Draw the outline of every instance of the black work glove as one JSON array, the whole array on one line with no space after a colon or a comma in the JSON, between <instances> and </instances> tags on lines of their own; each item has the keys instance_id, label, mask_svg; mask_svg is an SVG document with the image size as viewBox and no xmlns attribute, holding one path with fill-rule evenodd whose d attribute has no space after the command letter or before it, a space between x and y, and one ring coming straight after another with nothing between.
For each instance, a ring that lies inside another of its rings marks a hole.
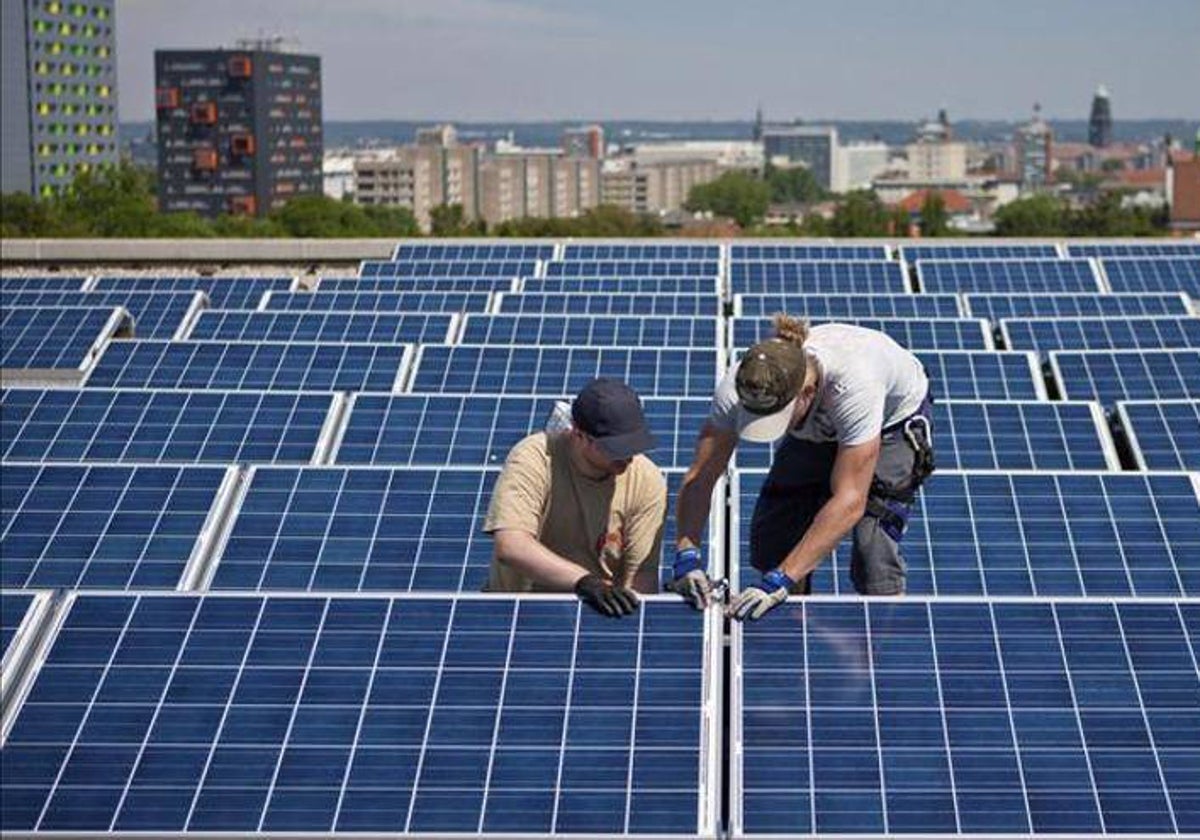
<instances>
[{"instance_id":1,"label":"black work glove","mask_svg":"<svg viewBox=\"0 0 1200 840\"><path fill-rule=\"evenodd\" d=\"M639 599L632 590L607 583L594 574L587 574L576 583L574 590L580 600L602 615L613 618L629 615L635 612L639 605Z\"/></svg>"}]
</instances>

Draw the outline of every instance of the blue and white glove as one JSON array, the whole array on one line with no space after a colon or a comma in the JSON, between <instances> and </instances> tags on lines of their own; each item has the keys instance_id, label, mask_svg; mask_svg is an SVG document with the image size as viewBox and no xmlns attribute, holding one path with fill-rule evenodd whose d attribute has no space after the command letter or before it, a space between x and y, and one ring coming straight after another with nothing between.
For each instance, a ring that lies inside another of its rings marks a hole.
<instances>
[{"instance_id":1,"label":"blue and white glove","mask_svg":"<svg viewBox=\"0 0 1200 840\"><path fill-rule=\"evenodd\" d=\"M700 550L694 547L677 550L673 567L674 578L668 588L682 596L685 601L697 610L703 610L712 603L712 582L707 574Z\"/></svg>"},{"instance_id":2,"label":"blue and white glove","mask_svg":"<svg viewBox=\"0 0 1200 840\"><path fill-rule=\"evenodd\" d=\"M764 574L760 583L756 586L751 586L742 591L730 604L726 610L726 615L739 621L760 619L773 608L785 602L791 588L796 583L780 570L776 569Z\"/></svg>"}]
</instances>

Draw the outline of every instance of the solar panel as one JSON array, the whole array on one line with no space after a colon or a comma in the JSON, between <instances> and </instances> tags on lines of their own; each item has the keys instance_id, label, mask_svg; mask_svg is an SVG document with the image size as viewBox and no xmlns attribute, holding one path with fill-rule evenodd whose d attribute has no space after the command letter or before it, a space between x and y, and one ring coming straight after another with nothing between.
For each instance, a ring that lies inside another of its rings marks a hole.
<instances>
[{"instance_id":1,"label":"solar panel","mask_svg":"<svg viewBox=\"0 0 1200 840\"><path fill-rule=\"evenodd\" d=\"M638 347L715 348L721 345L718 318L688 317L558 315L488 315L470 314L465 317L461 340L467 344L532 345L558 345L608 347Z\"/></svg>"},{"instance_id":2,"label":"solar panel","mask_svg":"<svg viewBox=\"0 0 1200 840\"><path fill-rule=\"evenodd\" d=\"M759 622L734 628L733 661L745 679L733 695L733 836L835 834L863 836L1176 836L1200 831L1195 781L1200 731L1196 698L1197 606L1175 601L905 601L847 602L796 599Z\"/></svg>"},{"instance_id":3,"label":"solar panel","mask_svg":"<svg viewBox=\"0 0 1200 840\"><path fill-rule=\"evenodd\" d=\"M909 281L901 265L893 262L835 261L811 262L762 261L758 262L735 262L731 264L731 289L734 294L902 294L911 291Z\"/></svg>"},{"instance_id":4,"label":"solar panel","mask_svg":"<svg viewBox=\"0 0 1200 840\"><path fill-rule=\"evenodd\" d=\"M555 403L553 396L502 396L479 399L470 395L392 395L358 394L351 398L348 418L332 462L340 464L447 466L455 465L472 466L502 465L510 448L527 435L543 429ZM643 398L642 403L648 426L657 438L658 447L648 455L662 468L689 466L697 436L710 411L710 399Z\"/></svg>"},{"instance_id":5,"label":"solar panel","mask_svg":"<svg viewBox=\"0 0 1200 840\"><path fill-rule=\"evenodd\" d=\"M562 293L558 294L498 294L497 312L509 314L575 314L608 315L684 316L717 317L720 313L720 299L714 294L671 295L667 294L599 294Z\"/></svg>"},{"instance_id":6,"label":"solar panel","mask_svg":"<svg viewBox=\"0 0 1200 840\"><path fill-rule=\"evenodd\" d=\"M879 295L843 294L790 294L756 295L738 294L734 300L734 314L738 316L769 316L780 311L806 317L826 319L859 318L933 318L958 317L962 315L958 297L952 294L926 295L902 294Z\"/></svg>"},{"instance_id":7,"label":"solar panel","mask_svg":"<svg viewBox=\"0 0 1200 840\"><path fill-rule=\"evenodd\" d=\"M538 263L534 260L433 260L378 261L364 261L360 267L360 277L486 277L512 278L536 274Z\"/></svg>"},{"instance_id":8,"label":"solar panel","mask_svg":"<svg viewBox=\"0 0 1200 840\"><path fill-rule=\"evenodd\" d=\"M324 391L388 391L397 389L407 369L411 349L408 345L224 342L175 342L131 341L110 343L85 383L87 387L253 390Z\"/></svg>"},{"instance_id":9,"label":"solar panel","mask_svg":"<svg viewBox=\"0 0 1200 840\"><path fill-rule=\"evenodd\" d=\"M563 259L567 261L582 261L586 260L605 261L695 261L706 260L711 261L720 259L720 245L700 244L594 244L567 244L564 249Z\"/></svg>"},{"instance_id":10,"label":"solar panel","mask_svg":"<svg viewBox=\"0 0 1200 840\"><path fill-rule=\"evenodd\" d=\"M995 402L953 400L936 402L933 407L933 426L937 465L939 469L1049 470L1082 470L1119 469L1120 465L1102 412L1095 403L1025 401ZM737 450L738 468L769 467L773 453L770 445L755 445L741 442Z\"/></svg>"},{"instance_id":11,"label":"solar panel","mask_svg":"<svg viewBox=\"0 0 1200 840\"><path fill-rule=\"evenodd\" d=\"M888 247L883 245L834 245L812 244L787 244L745 245L735 244L730 247L731 260L781 260L804 261L853 260L865 260L870 261L887 260L890 256Z\"/></svg>"},{"instance_id":12,"label":"solar panel","mask_svg":"<svg viewBox=\"0 0 1200 840\"><path fill-rule=\"evenodd\" d=\"M305 312L281 311L258 312L238 310L207 310L201 313L186 338L194 340L293 341L387 343L435 343L451 340L458 316L451 314L387 313L317 311Z\"/></svg>"},{"instance_id":13,"label":"solar panel","mask_svg":"<svg viewBox=\"0 0 1200 840\"><path fill-rule=\"evenodd\" d=\"M1167 350L1155 351L1135 350L1117 351L1056 351L1050 353L1050 365L1059 390L1065 399L1096 400L1111 409L1121 400L1163 400L1200 398L1200 350Z\"/></svg>"},{"instance_id":14,"label":"solar panel","mask_svg":"<svg viewBox=\"0 0 1200 840\"><path fill-rule=\"evenodd\" d=\"M946 350L980 350L993 348L991 333L986 321L978 319L941 318L911 319L891 319L856 318L841 320L837 322L883 332L902 346L911 349ZM733 347L746 348L775 334L771 319L762 317L730 318ZM813 326L829 322L814 319Z\"/></svg>"},{"instance_id":15,"label":"solar panel","mask_svg":"<svg viewBox=\"0 0 1200 840\"><path fill-rule=\"evenodd\" d=\"M1007 318L1028 317L1057 317L1187 315L1190 310L1186 297L1180 293L1170 294L969 294L964 297L968 315L996 321Z\"/></svg>"},{"instance_id":16,"label":"solar panel","mask_svg":"<svg viewBox=\"0 0 1200 840\"><path fill-rule=\"evenodd\" d=\"M1043 354L1053 350L1156 349L1171 349L1200 347L1200 318L1190 316L1176 317L1149 317L1054 319L1006 319L999 322L1005 345L1010 349L1039 351Z\"/></svg>"},{"instance_id":17,"label":"solar panel","mask_svg":"<svg viewBox=\"0 0 1200 840\"><path fill-rule=\"evenodd\" d=\"M718 354L713 350L688 349L557 347L445 346L424 345L419 348L409 391L420 393L501 394L575 394L590 380L597 377L611 377L621 379L642 396L711 397L717 378Z\"/></svg>"},{"instance_id":18,"label":"solar panel","mask_svg":"<svg viewBox=\"0 0 1200 840\"><path fill-rule=\"evenodd\" d=\"M85 275L21 275L1 274L0 279L0 303L8 306L8 295L21 292L81 291L88 279Z\"/></svg>"},{"instance_id":19,"label":"solar panel","mask_svg":"<svg viewBox=\"0 0 1200 840\"><path fill-rule=\"evenodd\" d=\"M1173 258L1105 259L1100 262L1110 287L1115 292L1185 292L1194 300L1200 300L1200 253L1193 256Z\"/></svg>"},{"instance_id":20,"label":"solar panel","mask_svg":"<svg viewBox=\"0 0 1200 840\"><path fill-rule=\"evenodd\" d=\"M168 292L203 291L208 297L212 307L223 309L253 309L258 307L264 295L270 291L286 291L294 287L296 282L294 278L280 276L270 277L154 276L102 276L95 280L95 291L156 292Z\"/></svg>"},{"instance_id":21,"label":"solar panel","mask_svg":"<svg viewBox=\"0 0 1200 840\"><path fill-rule=\"evenodd\" d=\"M694 294L715 295L717 291L717 277L589 277L525 278L520 285L524 293L628 294L656 294L687 295Z\"/></svg>"},{"instance_id":22,"label":"solar panel","mask_svg":"<svg viewBox=\"0 0 1200 840\"><path fill-rule=\"evenodd\" d=\"M0 591L0 660L3 664L3 670L7 678L9 651L26 618L29 609L34 605L35 595L30 593Z\"/></svg>"},{"instance_id":23,"label":"solar panel","mask_svg":"<svg viewBox=\"0 0 1200 840\"><path fill-rule=\"evenodd\" d=\"M397 834L446 837L448 832L496 835L713 835L720 781L712 755L718 750L715 622L671 599L647 600L634 618L609 622L567 598L521 601L506 598L434 597L370 598L77 595L4 745L4 831L220 832L239 836L257 832Z\"/></svg>"},{"instance_id":24,"label":"solar panel","mask_svg":"<svg viewBox=\"0 0 1200 840\"><path fill-rule=\"evenodd\" d=\"M718 261L692 260L566 260L547 263L547 277L673 277L719 276L720 266ZM519 275L532 275L533 271L521 271Z\"/></svg>"},{"instance_id":25,"label":"solar panel","mask_svg":"<svg viewBox=\"0 0 1200 840\"><path fill-rule=\"evenodd\" d=\"M182 583L188 566L204 557L217 522L217 514L233 486L237 470L225 467L93 465L41 465L6 463L0 501L0 549L5 561L0 566L0 586L7 588L175 588Z\"/></svg>"},{"instance_id":26,"label":"solar panel","mask_svg":"<svg viewBox=\"0 0 1200 840\"><path fill-rule=\"evenodd\" d=\"M922 292L947 293L1093 293L1104 291L1089 260L1028 260L1007 259L997 260L920 261L916 264L919 288Z\"/></svg>"},{"instance_id":27,"label":"solar panel","mask_svg":"<svg viewBox=\"0 0 1200 840\"><path fill-rule=\"evenodd\" d=\"M1163 256L1170 257L1177 256L1200 255L1200 242L1178 242L1123 242L1087 243L1080 244L1068 243L1066 247L1069 255L1073 257L1142 257Z\"/></svg>"},{"instance_id":28,"label":"solar panel","mask_svg":"<svg viewBox=\"0 0 1200 840\"><path fill-rule=\"evenodd\" d=\"M347 292L317 292L271 293L264 302L263 310L366 312L387 313L405 312L414 313L434 313L485 312L491 309L491 295L487 293L427 292L389 292L369 293Z\"/></svg>"},{"instance_id":29,"label":"solar panel","mask_svg":"<svg viewBox=\"0 0 1200 840\"><path fill-rule=\"evenodd\" d=\"M490 277L480 278L458 277L451 278L433 277L412 277L364 278L324 277L319 279L316 290L322 292L441 292L474 293L505 292L515 291L518 284L517 279Z\"/></svg>"},{"instance_id":30,"label":"solar panel","mask_svg":"<svg viewBox=\"0 0 1200 840\"><path fill-rule=\"evenodd\" d=\"M394 253L394 261L459 261L463 260L502 261L514 261L547 260L553 257L555 248L554 244L498 243L477 244L403 243L398 245Z\"/></svg>"},{"instance_id":31,"label":"solar panel","mask_svg":"<svg viewBox=\"0 0 1200 840\"><path fill-rule=\"evenodd\" d=\"M54 291L50 292L23 292L6 297L3 305L13 307L58 308L67 307L124 307L134 318L136 336L142 338L172 339L184 327L206 303L203 294L198 292L127 292L119 291L97 292Z\"/></svg>"},{"instance_id":32,"label":"solar panel","mask_svg":"<svg viewBox=\"0 0 1200 840\"><path fill-rule=\"evenodd\" d=\"M4 460L88 462L105 461L183 463L311 463L326 447L326 425L336 400L328 394L302 394L200 391L155 391L6 389L0 392L0 455Z\"/></svg>"},{"instance_id":33,"label":"solar panel","mask_svg":"<svg viewBox=\"0 0 1200 840\"><path fill-rule=\"evenodd\" d=\"M952 245L945 244L903 245L899 247L900 257L910 264L919 260L965 260L994 259L1058 259L1060 255L1057 246L1053 244L1010 244L988 243L986 244Z\"/></svg>"},{"instance_id":34,"label":"solar panel","mask_svg":"<svg viewBox=\"0 0 1200 840\"><path fill-rule=\"evenodd\" d=\"M937 471L923 487L902 544L908 570L907 587L909 594L1010 596L1196 596L1200 590L1200 493L1194 479L1185 473L1079 472L965 472ZM744 582L760 579L750 564L748 535L754 504L766 472L739 470L733 490L737 514L730 524L739 552L730 562ZM813 592L853 594L848 540L813 573Z\"/></svg>"},{"instance_id":35,"label":"solar panel","mask_svg":"<svg viewBox=\"0 0 1200 840\"><path fill-rule=\"evenodd\" d=\"M1187 470L1200 471L1200 400L1156 401L1125 401L1117 404L1118 416L1127 436L1132 453L1140 469Z\"/></svg>"},{"instance_id":36,"label":"solar panel","mask_svg":"<svg viewBox=\"0 0 1200 840\"><path fill-rule=\"evenodd\" d=\"M63 307L48 309L13 307L0 311L0 368L10 372L21 370L55 372L73 375L86 371L108 338L121 331L130 331L132 323L126 310L119 307Z\"/></svg>"}]
</instances>

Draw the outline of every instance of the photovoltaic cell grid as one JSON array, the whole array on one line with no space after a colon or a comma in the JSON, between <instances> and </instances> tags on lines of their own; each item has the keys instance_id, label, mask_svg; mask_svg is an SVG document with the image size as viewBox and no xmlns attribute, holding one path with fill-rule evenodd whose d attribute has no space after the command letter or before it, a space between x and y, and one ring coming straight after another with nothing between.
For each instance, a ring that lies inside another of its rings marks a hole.
<instances>
[{"instance_id":1,"label":"photovoltaic cell grid","mask_svg":"<svg viewBox=\"0 0 1200 840\"><path fill-rule=\"evenodd\" d=\"M388 292L370 293L348 292L319 292L271 293L266 301L265 310L364 312L381 313L395 313L399 312L424 313L484 312L489 310L491 303L491 295L486 293L428 292Z\"/></svg>"},{"instance_id":2,"label":"photovoltaic cell grid","mask_svg":"<svg viewBox=\"0 0 1200 840\"><path fill-rule=\"evenodd\" d=\"M1066 400L1097 400L1110 409L1121 400L1163 400L1200 398L1200 350L1116 351L1056 351L1050 353L1050 364L1060 392Z\"/></svg>"},{"instance_id":3,"label":"photovoltaic cell grid","mask_svg":"<svg viewBox=\"0 0 1200 840\"><path fill-rule=\"evenodd\" d=\"M919 260L982 260L1005 259L1033 259L1054 260L1060 257L1057 246L1050 244L972 244L970 245L902 245L899 249L901 258L910 264Z\"/></svg>"},{"instance_id":4,"label":"photovoltaic cell grid","mask_svg":"<svg viewBox=\"0 0 1200 840\"><path fill-rule=\"evenodd\" d=\"M1176 317L1151 317L1055 319L1004 319L1000 324L1006 347L1017 350L1034 350L1043 354L1056 350L1142 349L1146 350L1192 348L1200 347L1200 318L1192 316Z\"/></svg>"},{"instance_id":5,"label":"photovoltaic cell grid","mask_svg":"<svg viewBox=\"0 0 1200 840\"><path fill-rule=\"evenodd\" d=\"M714 294L701 295L639 294L585 294L581 293L535 294L518 293L499 295L498 312L504 314L576 314L609 315L684 316L702 316L714 318L720 314L720 299Z\"/></svg>"},{"instance_id":6,"label":"photovoltaic cell grid","mask_svg":"<svg viewBox=\"0 0 1200 840\"><path fill-rule=\"evenodd\" d=\"M204 551L213 508L228 474L224 467L175 467L153 466L4 464L5 479L0 497L0 549L5 561L0 566L0 585L6 588L176 588L190 560Z\"/></svg>"},{"instance_id":7,"label":"photovoltaic cell grid","mask_svg":"<svg viewBox=\"0 0 1200 840\"><path fill-rule=\"evenodd\" d=\"M952 260L938 261L922 260L916 264L919 287L922 292L945 293L1094 293L1104 291L1089 260L1040 260L999 259L995 260Z\"/></svg>"},{"instance_id":8,"label":"photovoltaic cell grid","mask_svg":"<svg viewBox=\"0 0 1200 840\"><path fill-rule=\"evenodd\" d=\"M15 637L34 599L32 594L16 592L1 592L0 597L0 661L4 660Z\"/></svg>"},{"instance_id":9,"label":"photovoltaic cell grid","mask_svg":"<svg viewBox=\"0 0 1200 840\"><path fill-rule=\"evenodd\" d=\"M990 332L985 321L977 319L943 318L905 319L849 318L838 322L883 332L902 346L911 349L944 350L984 350L993 348ZM746 348L775 334L771 319L760 317L731 318L733 347ZM813 318L812 325L817 327L822 321Z\"/></svg>"},{"instance_id":10,"label":"photovoltaic cell grid","mask_svg":"<svg viewBox=\"0 0 1200 840\"><path fill-rule=\"evenodd\" d=\"M101 342L129 319L124 310L116 307L68 307L42 309L32 308L7 308L0 312L0 369L51 370L83 370Z\"/></svg>"},{"instance_id":11,"label":"photovoltaic cell grid","mask_svg":"<svg viewBox=\"0 0 1200 840\"><path fill-rule=\"evenodd\" d=\"M900 264L891 262L841 261L811 262L763 261L756 262L745 261L731 263L731 289L734 294L902 294L910 291L909 282Z\"/></svg>"},{"instance_id":12,"label":"photovoltaic cell grid","mask_svg":"<svg viewBox=\"0 0 1200 840\"><path fill-rule=\"evenodd\" d=\"M453 314L344 312L321 311L303 312L281 311L259 312L235 310L205 310L197 319L187 338L193 341L208 340L332 342L352 342L384 344L445 342L450 338L454 321Z\"/></svg>"},{"instance_id":13,"label":"photovoltaic cell grid","mask_svg":"<svg viewBox=\"0 0 1200 840\"><path fill-rule=\"evenodd\" d=\"M463 260L482 261L523 261L552 259L556 247L552 244L431 244L403 243L397 246L395 253L395 261L459 261Z\"/></svg>"},{"instance_id":14,"label":"photovoltaic cell grid","mask_svg":"<svg viewBox=\"0 0 1200 840\"><path fill-rule=\"evenodd\" d=\"M1183 473L1002 473L937 471L922 488L901 547L908 567L907 592L915 595L1062 596L1196 596L1200 589L1200 503L1192 478ZM747 532L765 472L738 471L738 567L742 582L760 579L751 562ZM812 574L814 593L852 594L849 539Z\"/></svg>"},{"instance_id":15,"label":"photovoltaic cell grid","mask_svg":"<svg viewBox=\"0 0 1200 840\"><path fill-rule=\"evenodd\" d=\"M364 261L360 268L360 277L375 277L493 277L512 278L535 275L537 267L536 260L436 260L409 260L396 262L382 261Z\"/></svg>"},{"instance_id":16,"label":"photovoltaic cell grid","mask_svg":"<svg viewBox=\"0 0 1200 840\"><path fill-rule=\"evenodd\" d=\"M1200 751L1200 685L1195 652L1200 643L1200 607L1179 602L952 602L920 601L856 603L795 600L756 624L743 624L734 646L741 664L739 732L742 748L735 772L734 834L974 835L1174 835L1200 832L1196 761Z\"/></svg>"},{"instance_id":17,"label":"photovoltaic cell grid","mask_svg":"<svg viewBox=\"0 0 1200 840\"><path fill-rule=\"evenodd\" d=\"M304 394L228 392L6 389L0 392L0 456L7 461L103 461L183 463L310 463L314 457L334 399L328 394Z\"/></svg>"},{"instance_id":18,"label":"photovoltaic cell grid","mask_svg":"<svg viewBox=\"0 0 1200 840\"><path fill-rule=\"evenodd\" d=\"M1200 256L1200 243L1178 242L1137 242L1135 243L1086 243L1080 244L1068 243L1066 247L1069 255L1073 257L1151 257Z\"/></svg>"},{"instance_id":19,"label":"photovoltaic cell grid","mask_svg":"<svg viewBox=\"0 0 1200 840\"><path fill-rule=\"evenodd\" d=\"M735 297L735 315L749 317L769 317L778 311L810 318L830 319L859 318L952 318L962 316L957 295L945 294L916 295L912 294L875 295L843 294L788 294L758 295L740 294Z\"/></svg>"},{"instance_id":20,"label":"photovoltaic cell grid","mask_svg":"<svg viewBox=\"0 0 1200 840\"><path fill-rule=\"evenodd\" d=\"M203 304L197 292L127 292L121 291L89 292L57 291L53 292L23 292L6 297L4 306L42 308L87 307L109 307L122 306L133 316L135 325L134 333L139 338L172 339L192 310Z\"/></svg>"},{"instance_id":21,"label":"photovoltaic cell grid","mask_svg":"<svg viewBox=\"0 0 1200 840\"><path fill-rule=\"evenodd\" d=\"M567 244L564 249L563 261L585 261L589 260L606 261L685 261L716 260L720 258L720 245L675 244Z\"/></svg>"},{"instance_id":22,"label":"photovoltaic cell grid","mask_svg":"<svg viewBox=\"0 0 1200 840\"><path fill-rule=\"evenodd\" d=\"M521 281L521 291L527 294L534 293L621 294L715 295L717 291L717 276L703 277L576 277L528 278Z\"/></svg>"},{"instance_id":23,"label":"photovoltaic cell grid","mask_svg":"<svg viewBox=\"0 0 1200 840\"><path fill-rule=\"evenodd\" d=\"M89 388L138 388L321 391L393 391L407 365L409 345L291 343L179 342L128 341L110 343L84 384Z\"/></svg>"},{"instance_id":24,"label":"photovoltaic cell grid","mask_svg":"<svg viewBox=\"0 0 1200 840\"><path fill-rule=\"evenodd\" d=\"M715 348L721 345L717 317L688 317L557 315L487 315L471 314L466 316L461 339L466 344L591 346L596 347Z\"/></svg>"},{"instance_id":25,"label":"photovoltaic cell grid","mask_svg":"<svg viewBox=\"0 0 1200 840\"><path fill-rule=\"evenodd\" d=\"M661 261L651 260L565 260L547 263L547 277L690 277L719 276L720 266L718 261L685 260ZM532 275L531 271L518 273L523 276Z\"/></svg>"},{"instance_id":26,"label":"photovoltaic cell grid","mask_svg":"<svg viewBox=\"0 0 1200 840\"><path fill-rule=\"evenodd\" d=\"M731 260L782 260L805 261L850 260L866 260L870 261L887 260L889 255L887 246L851 245L782 245L778 244L756 245L735 245L730 248Z\"/></svg>"},{"instance_id":27,"label":"photovoltaic cell grid","mask_svg":"<svg viewBox=\"0 0 1200 840\"><path fill-rule=\"evenodd\" d=\"M933 430L937 468L957 470L1099 470L1120 468L1113 445L1102 425L1103 416L1094 403L1036 402L1029 401L1001 402L956 401L936 401L933 407ZM769 467L773 453L771 446L741 443L736 450L738 468Z\"/></svg>"},{"instance_id":28,"label":"photovoltaic cell grid","mask_svg":"<svg viewBox=\"0 0 1200 840\"><path fill-rule=\"evenodd\" d=\"M341 278L325 277L318 281L316 290L320 292L433 292L484 293L513 291L518 282L513 278L431 278L427 277L389 278Z\"/></svg>"},{"instance_id":29,"label":"photovoltaic cell grid","mask_svg":"<svg viewBox=\"0 0 1200 840\"><path fill-rule=\"evenodd\" d=\"M1190 310L1187 299L1180 293L1168 294L969 294L964 297L968 315L996 321L1008 318L1041 317L1090 317L1177 315L1188 315Z\"/></svg>"},{"instance_id":30,"label":"photovoltaic cell grid","mask_svg":"<svg viewBox=\"0 0 1200 840\"><path fill-rule=\"evenodd\" d=\"M1120 402L1117 406L1121 424L1125 430L1134 456L1141 469L1200 470L1200 399L1156 402Z\"/></svg>"},{"instance_id":31,"label":"photovoltaic cell grid","mask_svg":"<svg viewBox=\"0 0 1200 840\"><path fill-rule=\"evenodd\" d=\"M4 830L384 832L444 836L446 832L648 834L710 831L712 808L697 791L705 785L706 630L702 616L675 603L646 602L631 621L609 622L569 599L520 602L508 599L398 598L117 597L77 596L4 748Z\"/></svg>"},{"instance_id":32,"label":"photovoltaic cell grid","mask_svg":"<svg viewBox=\"0 0 1200 840\"><path fill-rule=\"evenodd\" d=\"M97 278L95 291L154 292L168 292L203 291L208 296L211 307L222 309L256 309L266 293L272 291L286 291L292 287L295 281L289 277L210 277L188 276L114 276Z\"/></svg>"},{"instance_id":33,"label":"photovoltaic cell grid","mask_svg":"<svg viewBox=\"0 0 1200 840\"><path fill-rule=\"evenodd\" d=\"M81 291L86 280L87 276L55 275L16 275L2 274L0 278L0 304L9 305L9 295L27 291L33 292L52 291Z\"/></svg>"},{"instance_id":34,"label":"photovoltaic cell grid","mask_svg":"<svg viewBox=\"0 0 1200 840\"><path fill-rule=\"evenodd\" d=\"M472 396L358 394L353 397L347 422L332 462L340 464L373 464L393 466L502 466L510 449L525 436L544 429L556 401L553 397L498 396L482 399ZM642 401L647 424L659 444L649 455L659 468L685 468L690 465L697 434L710 413L710 400L645 397Z\"/></svg>"},{"instance_id":35,"label":"photovoltaic cell grid","mask_svg":"<svg viewBox=\"0 0 1200 840\"><path fill-rule=\"evenodd\" d=\"M714 350L633 348L459 346L424 345L419 350L409 391L417 393L504 394L575 394L590 380L601 376L621 379L643 397L666 396L711 398L717 378L717 354Z\"/></svg>"},{"instance_id":36,"label":"photovoltaic cell grid","mask_svg":"<svg viewBox=\"0 0 1200 840\"><path fill-rule=\"evenodd\" d=\"M1113 258L1102 260L1102 267L1113 292L1185 292L1194 300L1200 300L1200 252L1193 256L1174 258L1123 259Z\"/></svg>"}]
</instances>

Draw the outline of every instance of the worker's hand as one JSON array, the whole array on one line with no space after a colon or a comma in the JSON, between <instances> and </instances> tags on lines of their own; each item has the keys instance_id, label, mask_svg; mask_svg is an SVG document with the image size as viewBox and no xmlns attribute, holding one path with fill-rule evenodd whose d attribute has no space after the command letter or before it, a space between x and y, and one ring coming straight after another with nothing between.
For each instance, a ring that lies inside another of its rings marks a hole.
<instances>
[{"instance_id":1,"label":"worker's hand","mask_svg":"<svg viewBox=\"0 0 1200 840\"><path fill-rule=\"evenodd\" d=\"M712 582L706 573L701 552L695 546L677 550L673 567L673 579L668 588L681 596L689 604L696 609L703 610L712 603Z\"/></svg>"},{"instance_id":2,"label":"worker's hand","mask_svg":"<svg viewBox=\"0 0 1200 840\"><path fill-rule=\"evenodd\" d=\"M786 601L789 592L795 582L780 570L776 569L764 574L759 584L745 589L730 603L726 610L727 616L739 621L760 619L773 608Z\"/></svg>"},{"instance_id":3,"label":"worker's hand","mask_svg":"<svg viewBox=\"0 0 1200 840\"><path fill-rule=\"evenodd\" d=\"M576 583L574 590L580 600L599 613L608 617L619 617L632 614L639 607L639 599L633 591L621 586L615 586L604 581L595 574L587 574Z\"/></svg>"}]
</instances>

